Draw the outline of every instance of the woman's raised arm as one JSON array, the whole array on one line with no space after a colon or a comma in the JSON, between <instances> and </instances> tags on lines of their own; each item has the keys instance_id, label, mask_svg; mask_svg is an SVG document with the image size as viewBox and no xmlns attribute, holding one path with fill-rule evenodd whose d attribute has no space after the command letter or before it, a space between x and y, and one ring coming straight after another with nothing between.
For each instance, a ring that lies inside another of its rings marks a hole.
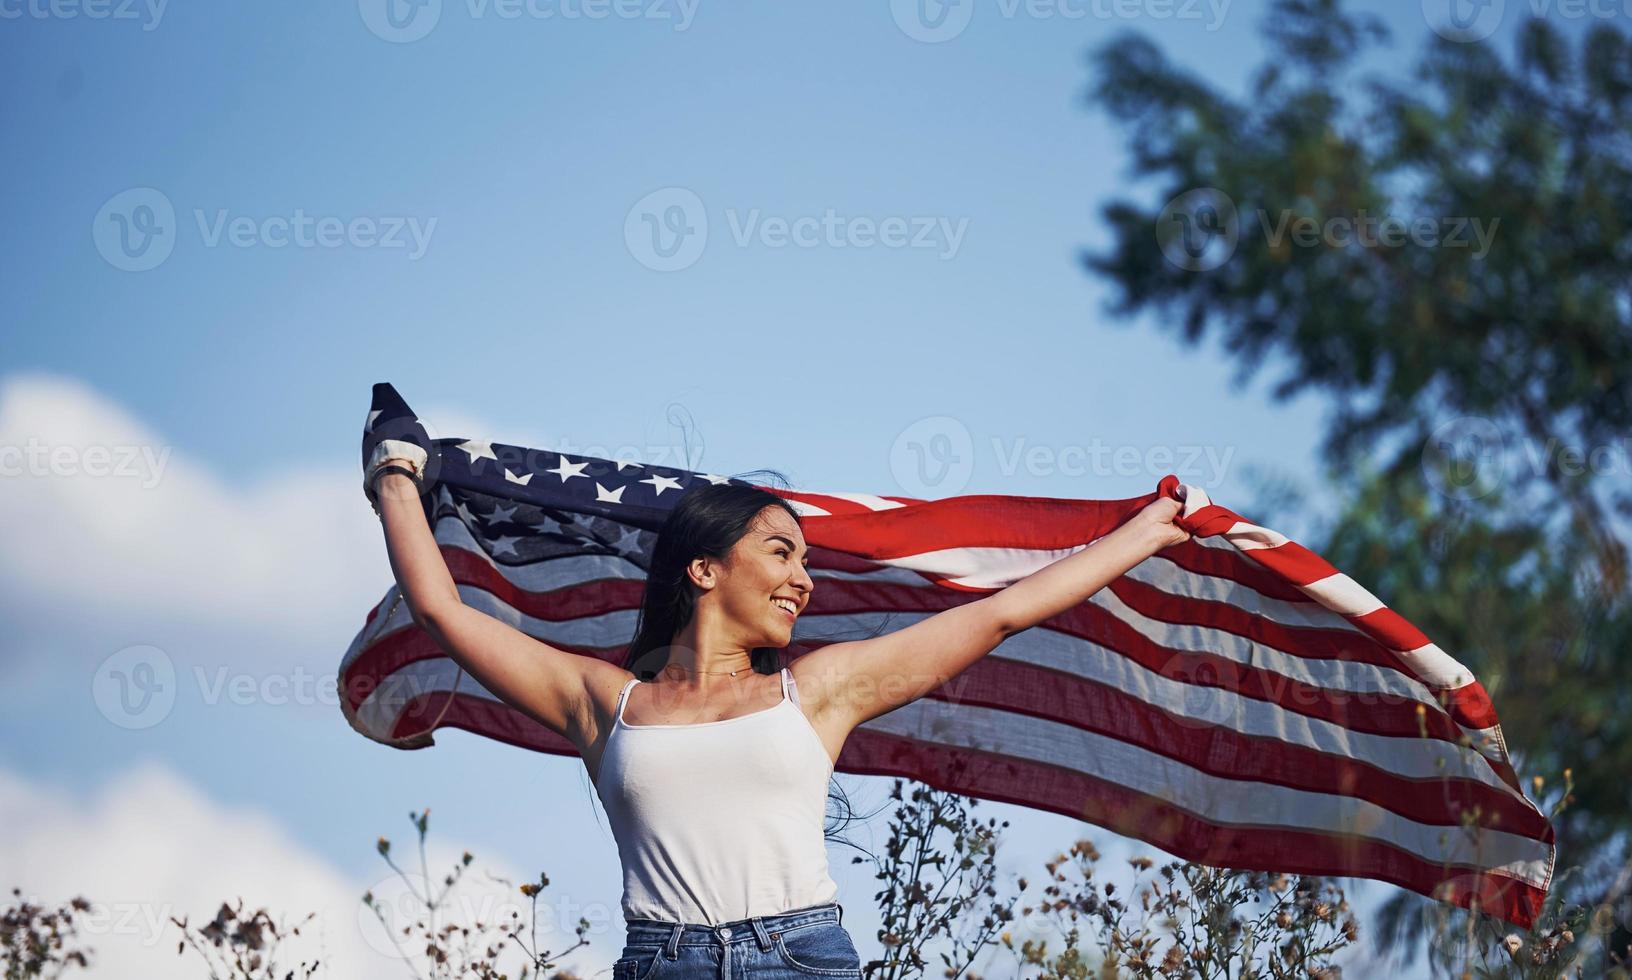
<instances>
[{"instance_id":1,"label":"woman's raised arm","mask_svg":"<svg viewBox=\"0 0 1632 980\"><path fill-rule=\"evenodd\" d=\"M463 603L427 521L414 480L399 471L386 470L375 482L391 568L414 621L454 660L490 692L558 734L581 745L592 739L595 729L588 694L588 678L621 672L600 660L555 648Z\"/></svg>"}]
</instances>

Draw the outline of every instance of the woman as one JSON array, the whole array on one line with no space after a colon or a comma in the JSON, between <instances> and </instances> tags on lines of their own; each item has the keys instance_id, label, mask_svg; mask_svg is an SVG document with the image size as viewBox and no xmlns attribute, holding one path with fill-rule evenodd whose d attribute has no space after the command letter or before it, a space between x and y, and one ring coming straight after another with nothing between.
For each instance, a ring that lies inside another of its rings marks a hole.
<instances>
[{"instance_id":1,"label":"woman","mask_svg":"<svg viewBox=\"0 0 1632 980\"><path fill-rule=\"evenodd\" d=\"M863 975L828 869L822 825L827 789L841 747L854 727L936 690L1008 637L1075 606L1155 552L1191 537L1172 522L1181 504L1163 497L1093 544L999 591L880 636L825 645L785 667L779 663L814 589L799 514L781 497L756 487L722 483L689 490L669 515L654 547L634 639L623 667L552 647L462 603L418 500L421 460L384 459L365 474L365 489L376 493L392 569L415 622L486 689L576 745L606 809L623 866L626 942L612 980L750 976L859 978Z\"/></svg>"}]
</instances>

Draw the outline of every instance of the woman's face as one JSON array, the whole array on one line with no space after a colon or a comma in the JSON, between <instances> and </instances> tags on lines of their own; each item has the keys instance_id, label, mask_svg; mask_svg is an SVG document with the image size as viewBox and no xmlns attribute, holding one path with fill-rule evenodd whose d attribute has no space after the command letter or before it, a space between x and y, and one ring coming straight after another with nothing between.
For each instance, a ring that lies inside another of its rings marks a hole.
<instances>
[{"instance_id":1,"label":"woman's face","mask_svg":"<svg viewBox=\"0 0 1632 980\"><path fill-rule=\"evenodd\" d=\"M716 572L710 599L726 614L726 618L742 632L735 638L748 648L766 647L781 648L789 644L796 619L808 603L814 584L807 571L806 543L797 521L782 507L771 504L760 511L730 552L726 563L710 565Z\"/></svg>"}]
</instances>

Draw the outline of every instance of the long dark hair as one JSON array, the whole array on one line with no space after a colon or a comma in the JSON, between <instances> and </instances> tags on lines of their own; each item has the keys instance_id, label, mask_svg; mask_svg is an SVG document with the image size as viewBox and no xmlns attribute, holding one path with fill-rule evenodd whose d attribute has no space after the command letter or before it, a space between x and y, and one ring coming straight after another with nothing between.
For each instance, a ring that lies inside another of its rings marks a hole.
<instances>
[{"instance_id":1,"label":"long dark hair","mask_svg":"<svg viewBox=\"0 0 1632 980\"><path fill-rule=\"evenodd\" d=\"M780 506L802 526L798 511L782 497L760 487L741 483L723 483L690 489L670 512L660 530L650 559L634 637L628 648L624 667L643 681L651 679L667 663L675 635L690 622L696 607L696 593L686 573L691 561L702 555L722 561L748 530L753 519L768 506ZM858 817L842 787L831 780L829 800L836 803L836 825L823 831L826 838L872 853L837 833ZM754 649L750 655L753 670L760 674L777 674L785 665L785 649L768 647ZM789 482L776 470L758 470L744 476L763 475L784 487Z\"/></svg>"},{"instance_id":2,"label":"long dark hair","mask_svg":"<svg viewBox=\"0 0 1632 980\"><path fill-rule=\"evenodd\" d=\"M689 586L688 567L694 559L705 556L721 562L746 533L752 520L768 506L780 506L798 523L799 513L781 497L757 486L726 483L690 489L671 511L659 533L648 568L634 639L630 643L624 666L643 681L650 680L667 663L674 636L690 622L695 612L697 593ZM768 647L751 651L751 662L755 673L772 674L782 669L782 650Z\"/></svg>"}]
</instances>

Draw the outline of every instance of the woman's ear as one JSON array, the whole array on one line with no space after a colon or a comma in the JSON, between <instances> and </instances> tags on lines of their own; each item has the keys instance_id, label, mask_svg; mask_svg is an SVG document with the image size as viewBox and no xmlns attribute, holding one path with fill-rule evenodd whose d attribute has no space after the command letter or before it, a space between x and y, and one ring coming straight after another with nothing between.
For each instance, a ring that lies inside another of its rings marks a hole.
<instances>
[{"instance_id":1,"label":"woman's ear","mask_svg":"<svg viewBox=\"0 0 1632 980\"><path fill-rule=\"evenodd\" d=\"M687 569L688 576L694 584L703 589L708 590L713 588L718 579L715 563L705 555L692 560Z\"/></svg>"}]
</instances>

